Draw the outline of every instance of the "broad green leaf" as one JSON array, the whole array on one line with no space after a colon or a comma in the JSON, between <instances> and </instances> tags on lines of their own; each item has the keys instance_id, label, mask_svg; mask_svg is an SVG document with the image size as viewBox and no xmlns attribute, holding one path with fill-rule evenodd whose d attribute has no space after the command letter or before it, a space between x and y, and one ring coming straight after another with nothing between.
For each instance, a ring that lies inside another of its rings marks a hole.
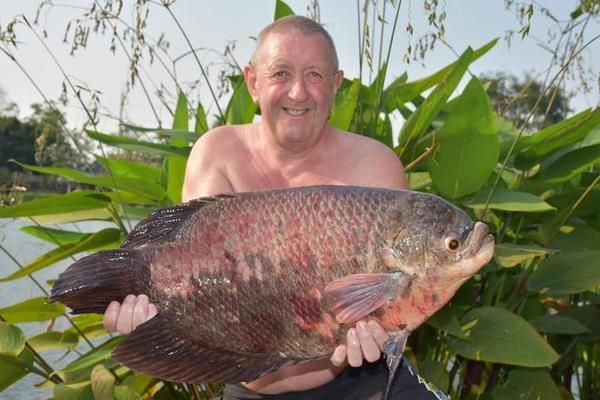
<instances>
[{"instance_id":1,"label":"broad green leaf","mask_svg":"<svg viewBox=\"0 0 600 400\"><path fill-rule=\"evenodd\" d=\"M172 138L185 140L187 144L187 142L193 142L199 138L199 133L189 131L185 129L179 129L175 128L171 129L159 128L148 128L122 123L121 125L125 127L134 131L149 133L154 133L160 136Z\"/></svg>"},{"instance_id":2,"label":"broad green leaf","mask_svg":"<svg viewBox=\"0 0 600 400\"><path fill-rule=\"evenodd\" d=\"M190 147L177 147L154 143L141 141L124 137L114 136L87 129L85 131L89 137L105 144L126 150L150 154L170 156L169 155L187 158L189 155Z\"/></svg>"},{"instance_id":3,"label":"broad green leaf","mask_svg":"<svg viewBox=\"0 0 600 400\"><path fill-rule=\"evenodd\" d=\"M419 376L425 379L429 383L427 384L430 388L432 386L439 389L444 389L448 387L449 379L449 375L446 369L445 363L427 360L423 360L418 362L418 372Z\"/></svg>"},{"instance_id":4,"label":"broad green leaf","mask_svg":"<svg viewBox=\"0 0 600 400\"><path fill-rule=\"evenodd\" d=\"M499 157L502 161L506 157L514 141L519 134L519 130L513 124L502 117L494 113L494 123L497 129L498 140L499 144Z\"/></svg>"},{"instance_id":5,"label":"broad green leaf","mask_svg":"<svg viewBox=\"0 0 600 400\"><path fill-rule=\"evenodd\" d=\"M401 155L405 150L410 142L420 137L427 129L445 104L450 95L452 94L462 78L473 58L473 52L469 47L460 57L456 63L443 79L426 99L422 105L417 109L403 125L399 134L399 139L398 153Z\"/></svg>"},{"instance_id":6,"label":"broad green leaf","mask_svg":"<svg viewBox=\"0 0 600 400\"><path fill-rule=\"evenodd\" d=\"M506 211L525 212L538 212L554 210L554 208L537 196L530 193L509 191L498 187L494 192L488 208ZM467 207L478 210L485 208L485 203L488 195L487 192L481 191L465 204Z\"/></svg>"},{"instance_id":7,"label":"broad green leaf","mask_svg":"<svg viewBox=\"0 0 600 400\"><path fill-rule=\"evenodd\" d=\"M47 299L46 297L36 297L11 306L0 308L0 314L8 323L19 323L45 321L57 318L65 314L65 306L59 303L46 303Z\"/></svg>"},{"instance_id":8,"label":"broad green leaf","mask_svg":"<svg viewBox=\"0 0 600 400\"><path fill-rule=\"evenodd\" d=\"M0 355L9 356L18 356L22 352L25 347L25 336L19 327L13 325L5 322L0 322Z\"/></svg>"},{"instance_id":9,"label":"broad green leaf","mask_svg":"<svg viewBox=\"0 0 600 400\"><path fill-rule=\"evenodd\" d=\"M81 232L63 230L34 225L21 227L20 230L21 231L32 236L56 245L61 245L76 242L90 234Z\"/></svg>"},{"instance_id":10,"label":"broad green leaf","mask_svg":"<svg viewBox=\"0 0 600 400\"><path fill-rule=\"evenodd\" d=\"M529 321L531 325L535 327L540 333L574 335L589 332L590 330L584 325L575 319L560 315L541 315Z\"/></svg>"},{"instance_id":11,"label":"broad green leaf","mask_svg":"<svg viewBox=\"0 0 600 400\"><path fill-rule=\"evenodd\" d=\"M510 268L530 261L536 258L543 257L553 253L553 250L533 245L518 245L506 243L497 243L495 250L495 260L501 267Z\"/></svg>"},{"instance_id":12,"label":"broad green leaf","mask_svg":"<svg viewBox=\"0 0 600 400\"><path fill-rule=\"evenodd\" d=\"M517 145L516 149L518 153L515 161L518 168L530 168L536 164L541 162L542 158L563 147L581 140L600 124L600 108L595 109L588 109L574 116L552 125L534 134L526 136L522 136Z\"/></svg>"},{"instance_id":13,"label":"broad green leaf","mask_svg":"<svg viewBox=\"0 0 600 400\"><path fill-rule=\"evenodd\" d=\"M83 369L90 368L99 363L110 359L112 351L116 346L124 340L125 336L119 336L109 340L101 345L96 347L67 366L62 370L66 373L72 373Z\"/></svg>"},{"instance_id":14,"label":"broad green leaf","mask_svg":"<svg viewBox=\"0 0 600 400\"><path fill-rule=\"evenodd\" d=\"M78 335L68 332L46 332L34 336L27 339L27 341L31 347L38 352L41 352L50 350L65 349L71 350L75 349L79 342L79 338Z\"/></svg>"},{"instance_id":15,"label":"broad green leaf","mask_svg":"<svg viewBox=\"0 0 600 400\"><path fill-rule=\"evenodd\" d=\"M437 135L438 147L429 160L429 170L434 186L443 196L455 199L475 192L485 183L495 168L498 157L498 140L492 112L487 95L479 80L473 77L460 96L456 99L448 109L449 116Z\"/></svg>"},{"instance_id":16,"label":"broad green leaf","mask_svg":"<svg viewBox=\"0 0 600 400\"><path fill-rule=\"evenodd\" d=\"M579 175L590 168L593 164L600 162L600 145L595 145L581 148L570 152L564 155L547 167L542 170L534 179L539 181L543 181L550 184L558 184L569 180Z\"/></svg>"},{"instance_id":17,"label":"broad green leaf","mask_svg":"<svg viewBox=\"0 0 600 400\"><path fill-rule=\"evenodd\" d=\"M0 278L0 282L5 282L21 278L47 267L57 262L80 252L118 247L122 240L121 230L113 228L106 228L95 233L86 235L80 241L66 244L56 248L41 256L37 257L34 261L20 269L14 273L6 277Z\"/></svg>"},{"instance_id":18,"label":"broad green leaf","mask_svg":"<svg viewBox=\"0 0 600 400\"><path fill-rule=\"evenodd\" d=\"M242 124L251 123L257 110L257 106L252 99L248 91L248 89L242 76L232 76L231 79L234 90L232 95L227 105L225 113L225 120L226 124Z\"/></svg>"},{"instance_id":19,"label":"broad green leaf","mask_svg":"<svg viewBox=\"0 0 600 400\"><path fill-rule=\"evenodd\" d=\"M572 226L576 229L567 232L562 232L558 234L552 242L552 246L560 249L563 251L569 250L576 251L597 250L600 242L600 232L588 225L582 224Z\"/></svg>"},{"instance_id":20,"label":"broad green leaf","mask_svg":"<svg viewBox=\"0 0 600 400\"><path fill-rule=\"evenodd\" d=\"M53 395L55 400L95 400L92 390L90 381L68 384L63 383L55 385L53 389Z\"/></svg>"},{"instance_id":21,"label":"broad green leaf","mask_svg":"<svg viewBox=\"0 0 600 400\"><path fill-rule=\"evenodd\" d=\"M451 307L445 306L428 319L427 322L430 325L438 329L444 330L452 335L462 338L466 337L463 331L459 321Z\"/></svg>"},{"instance_id":22,"label":"broad green leaf","mask_svg":"<svg viewBox=\"0 0 600 400\"><path fill-rule=\"evenodd\" d=\"M0 208L0 218L16 217L37 216L36 220L40 221L39 217L42 216L67 214L83 216L96 216L105 216L111 198L97 192L81 190L65 194L49 196L41 198L20 204L8 207ZM73 221L78 219L70 219Z\"/></svg>"},{"instance_id":23,"label":"broad green leaf","mask_svg":"<svg viewBox=\"0 0 600 400\"><path fill-rule=\"evenodd\" d=\"M455 68L460 60L450 64L431 75L415 81L407 82L401 79L396 80L385 89L383 96L385 100L385 108L386 112L391 112L396 109L401 105L413 99L425 91L433 87L443 81L452 69ZM471 62L475 61L489 51L497 43L498 39L496 38L473 52Z\"/></svg>"},{"instance_id":24,"label":"broad green leaf","mask_svg":"<svg viewBox=\"0 0 600 400\"><path fill-rule=\"evenodd\" d=\"M294 13L290 6L287 5L284 1L280 0L276 0L276 4L274 16L274 20L277 20L283 17L291 15L294 15Z\"/></svg>"},{"instance_id":25,"label":"broad green leaf","mask_svg":"<svg viewBox=\"0 0 600 400\"><path fill-rule=\"evenodd\" d=\"M466 358L475 360L530 367L538 367L549 366L558 360L559 356L527 321L505 309L497 307L481 307L470 310L460 319L468 339L449 337L450 346L459 354Z\"/></svg>"},{"instance_id":26,"label":"broad green leaf","mask_svg":"<svg viewBox=\"0 0 600 400\"><path fill-rule=\"evenodd\" d=\"M106 170L110 170L115 174L121 176L135 178L156 183L160 182L160 175L161 173L159 168L149 165L137 163L132 161L121 159L97 157L96 158L97 162L103 166Z\"/></svg>"},{"instance_id":27,"label":"broad green leaf","mask_svg":"<svg viewBox=\"0 0 600 400\"><path fill-rule=\"evenodd\" d=\"M107 331L105 329L103 324L102 315L98 314L82 314L72 318L73 323L75 323L79 329L79 331L72 326L66 330L65 330L64 334L73 334L79 336L81 331L88 339L93 339L102 336L106 335Z\"/></svg>"},{"instance_id":28,"label":"broad green leaf","mask_svg":"<svg viewBox=\"0 0 600 400\"><path fill-rule=\"evenodd\" d=\"M0 356L0 392L4 391L7 388L18 381L29 373L29 369L28 367L33 365L33 355L29 350L25 349L18 357L10 356Z\"/></svg>"},{"instance_id":29,"label":"broad green leaf","mask_svg":"<svg viewBox=\"0 0 600 400\"><path fill-rule=\"evenodd\" d=\"M196 114L195 125L194 131L197 135L197 137L201 136L201 135L209 130L206 113L203 106L201 102L198 103Z\"/></svg>"},{"instance_id":30,"label":"broad green leaf","mask_svg":"<svg viewBox=\"0 0 600 400\"><path fill-rule=\"evenodd\" d=\"M552 294L566 294L579 293L584 291L597 289L600 285L600 250L594 250L592 251L564 251L549 257L541 263L538 269L531 274L528 283L528 287L530 291L542 292Z\"/></svg>"},{"instance_id":31,"label":"broad green leaf","mask_svg":"<svg viewBox=\"0 0 600 400\"><path fill-rule=\"evenodd\" d=\"M142 399L141 395L137 393L132 389L127 386L123 385L118 385L114 387L114 394L115 400L140 400Z\"/></svg>"},{"instance_id":32,"label":"broad green leaf","mask_svg":"<svg viewBox=\"0 0 600 400\"><path fill-rule=\"evenodd\" d=\"M336 97L336 102L330 117L330 123L335 127L346 131L350 129L351 124L357 104L360 91L361 83L359 79L354 79L345 91L338 91L338 95Z\"/></svg>"},{"instance_id":33,"label":"broad green leaf","mask_svg":"<svg viewBox=\"0 0 600 400\"><path fill-rule=\"evenodd\" d=\"M91 381L92 391L94 395L94 399L99 400L113 400L113 393L115 378L111 372L102 364L97 364L92 370L90 375Z\"/></svg>"},{"instance_id":34,"label":"broad green leaf","mask_svg":"<svg viewBox=\"0 0 600 400\"><path fill-rule=\"evenodd\" d=\"M549 373L543 370L535 370L519 368L509 371L507 379L500 385L492 390L492 400L561 400L562 398L557 387Z\"/></svg>"},{"instance_id":35,"label":"broad green leaf","mask_svg":"<svg viewBox=\"0 0 600 400\"><path fill-rule=\"evenodd\" d=\"M169 155L163 163L164 172L167 178L167 194L172 203L180 203L184 177L185 173L186 159L178 156ZM182 91L179 94L173 121L173 129L188 130L188 126L189 116L187 106L187 100ZM169 142L170 145L177 148L185 148L187 145L187 141L183 139L179 139L172 137Z\"/></svg>"}]
</instances>

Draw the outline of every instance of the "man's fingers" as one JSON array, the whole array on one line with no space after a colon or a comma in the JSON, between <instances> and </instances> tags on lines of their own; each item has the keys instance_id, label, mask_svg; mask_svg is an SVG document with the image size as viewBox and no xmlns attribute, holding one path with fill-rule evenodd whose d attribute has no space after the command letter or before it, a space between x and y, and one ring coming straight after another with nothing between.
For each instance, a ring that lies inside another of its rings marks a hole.
<instances>
[{"instance_id":1,"label":"man's fingers","mask_svg":"<svg viewBox=\"0 0 600 400\"><path fill-rule=\"evenodd\" d=\"M136 297L133 313L132 330L134 330L138 326L143 323L148 319L149 305L149 300L147 296L142 294Z\"/></svg>"},{"instance_id":2,"label":"man's fingers","mask_svg":"<svg viewBox=\"0 0 600 400\"><path fill-rule=\"evenodd\" d=\"M120 303L116 301L112 301L107 308L103 316L103 322L105 329L111 332L116 331L117 321L119 315L120 307Z\"/></svg>"},{"instance_id":3,"label":"man's fingers","mask_svg":"<svg viewBox=\"0 0 600 400\"><path fill-rule=\"evenodd\" d=\"M349 364L354 367L360 367L363 361L363 357L359 338L355 328L350 328L347 333L347 359Z\"/></svg>"},{"instance_id":4,"label":"man's fingers","mask_svg":"<svg viewBox=\"0 0 600 400\"><path fill-rule=\"evenodd\" d=\"M343 366L346 362L347 349L345 345L339 345L334 351L330 359L333 365L337 367L339 367Z\"/></svg>"},{"instance_id":5,"label":"man's fingers","mask_svg":"<svg viewBox=\"0 0 600 400\"><path fill-rule=\"evenodd\" d=\"M151 303L150 303L148 307L148 313L147 320L151 319L152 318L157 315L158 311L155 305Z\"/></svg>"},{"instance_id":6,"label":"man's fingers","mask_svg":"<svg viewBox=\"0 0 600 400\"><path fill-rule=\"evenodd\" d=\"M381 354L381 350L374 338L371 330L367 323L363 321L359 321L357 324L357 329L360 345L362 352L362 356L369 362L374 362L379 359Z\"/></svg>"},{"instance_id":7,"label":"man's fingers","mask_svg":"<svg viewBox=\"0 0 600 400\"><path fill-rule=\"evenodd\" d=\"M371 332L373 338L379 347L380 351L383 351L384 346L385 342L389 339L389 336L385 330L375 321L371 320L367 324Z\"/></svg>"},{"instance_id":8,"label":"man's fingers","mask_svg":"<svg viewBox=\"0 0 600 400\"><path fill-rule=\"evenodd\" d=\"M133 329L133 315L136 297L137 296L131 295L126 296L121 305L119 315L117 320L116 329L119 333L125 334L129 334Z\"/></svg>"}]
</instances>

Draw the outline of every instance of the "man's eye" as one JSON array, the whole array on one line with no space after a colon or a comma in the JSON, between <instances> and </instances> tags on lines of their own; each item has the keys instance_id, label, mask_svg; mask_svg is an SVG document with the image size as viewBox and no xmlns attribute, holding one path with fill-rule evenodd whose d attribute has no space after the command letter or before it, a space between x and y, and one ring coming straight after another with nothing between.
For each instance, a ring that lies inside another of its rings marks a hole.
<instances>
[{"instance_id":1,"label":"man's eye","mask_svg":"<svg viewBox=\"0 0 600 400\"><path fill-rule=\"evenodd\" d=\"M280 78L285 77L289 76L288 75L287 71L276 71L273 75L273 77Z\"/></svg>"},{"instance_id":2,"label":"man's eye","mask_svg":"<svg viewBox=\"0 0 600 400\"><path fill-rule=\"evenodd\" d=\"M323 76L319 72L313 71L311 71L308 76L309 76L309 79L313 80L311 81L321 80Z\"/></svg>"}]
</instances>

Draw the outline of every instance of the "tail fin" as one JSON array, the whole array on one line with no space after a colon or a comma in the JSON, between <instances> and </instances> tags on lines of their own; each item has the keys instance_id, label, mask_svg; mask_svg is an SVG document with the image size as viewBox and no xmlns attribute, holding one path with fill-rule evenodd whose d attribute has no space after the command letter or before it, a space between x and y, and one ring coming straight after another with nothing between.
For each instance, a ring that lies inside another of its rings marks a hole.
<instances>
[{"instance_id":1,"label":"tail fin","mask_svg":"<svg viewBox=\"0 0 600 400\"><path fill-rule=\"evenodd\" d=\"M141 264L140 252L134 249L120 249L108 251L101 251L78 260L59 276L51 291L50 302L58 301L71 308L73 313L102 313L111 301L115 300L120 301L128 294L137 294L145 292L144 288L149 281L148 272Z\"/></svg>"}]
</instances>

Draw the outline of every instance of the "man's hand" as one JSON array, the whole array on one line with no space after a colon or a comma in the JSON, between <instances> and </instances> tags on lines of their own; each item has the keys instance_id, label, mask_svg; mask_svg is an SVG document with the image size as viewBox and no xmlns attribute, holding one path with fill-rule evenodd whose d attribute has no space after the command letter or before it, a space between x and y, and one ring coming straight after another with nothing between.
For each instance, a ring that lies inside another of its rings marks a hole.
<instances>
[{"instance_id":1,"label":"man's hand","mask_svg":"<svg viewBox=\"0 0 600 400\"><path fill-rule=\"evenodd\" d=\"M363 361L374 362L380 358L383 347L389 336L381 326L374 321L364 322L366 321L359 321L354 328L350 328L347 333L346 344L337 347L330 359L335 366L343 366L347 359L348 364L354 367L358 367L362 365Z\"/></svg>"},{"instance_id":2,"label":"man's hand","mask_svg":"<svg viewBox=\"0 0 600 400\"><path fill-rule=\"evenodd\" d=\"M134 330L137 326L145 322L153 317L157 314L157 309L155 305L150 303L148 297L142 294L137 296L129 295L125 298L121 304L116 301L111 302L105 311L103 319L104 326L107 330L112 332L116 331L123 334L128 334Z\"/></svg>"}]
</instances>

